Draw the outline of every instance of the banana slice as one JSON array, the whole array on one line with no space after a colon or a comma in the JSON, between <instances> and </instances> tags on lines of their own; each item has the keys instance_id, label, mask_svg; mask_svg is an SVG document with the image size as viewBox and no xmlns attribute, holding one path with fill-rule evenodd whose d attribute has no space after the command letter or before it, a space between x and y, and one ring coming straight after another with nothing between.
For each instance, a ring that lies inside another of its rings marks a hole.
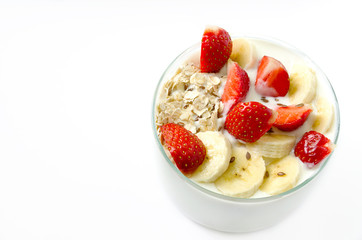
<instances>
[{"instance_id":1,"label":"banana slice","mask_svg":"<svg viewBox=\"0 0 362 240\"><path fill-rule=\"evenodd\" d=\"M200 132L196 134L199 139L204 143L206 150L206 156L204 161L196 170L191 176L192 179L199 182L213 182L225 172L228 167L231 158L232 148L230 143L226 137L222 133L215 131L207 131L205 132Z\"/></svg>"},{"instance_id":2,"label":"banana slice","mask_svg":"<svg viewBox=\"0 0 362 240\"><path fill-rule=\"evenodd\" d=\"M253 195L258 189L262 183L265 172L265 165L264 161L260 155L256 153L248 152L244 146L240 146L232 148L232 157L230 162L229 167L223 175L215 181L216 188L224 194L231 196L247 198Z\"/></svg>"},{"instance_id":3,"label":"banana slice","mask_svg":"<svg viewBox=\"0 0 362 240\"><path fill-rule=\"evenodd\" d=\"M332 104L325 98L321 97L319 97L316 102L317 113L313 127L314 130L324 134L325 133L329 130L333 122L334 116L334 108Z\"/></svg>"},{"instance_id":4,"label":"banana slice","mask_svg":"<svg viewBox=\"0 0 362 240\"><path fill-rule=\"evenodd\" d=\"M275 195L286 191L296 186L300 176L301 168L299 160L293 156L289 155L271 163L266 167L266 171L263 184L260 186L260 190L267 193L271 195Z\"/></svg>"},{"instance_id":5,"label":"banana slice","mask_svg":"<svg viewBox=\"0 0 362 240\"><path fill-rule=\"evenodd\" d=\"M271 163L277 159L273 158L265 157L263 155L263 159L264 161L266 166L267 166Z\"/></svg>"},{"instance_id":6,"label":"banana slice","mask_svg":"<svg viewBox=\"0 0 362 240\"><path fill-rule=\"evenodd\" d=\"M304 65L295 65L291 71L290 80L289 97L291 104L298 104L303 103L307 104L312 102L316 95L317 79L314 71L310 68Z\"/></svg>"},{"instance_id":7,"label":"banana slice","mask_svg":"<svg viewBox=\"0 0 362 240\"><path fill-rule=\"evenodd\" d=\"M238 62L241 68L249 68L253 67L256 62L256 54L255 47L252 43L245 39L241 38L237 39L234 39L232 43L233 43L232 52L230 57L233 61Z\"/></svg>"},{"instance_id":8,"label":"banana slice","mask_svg":"<svg viewBox=\"0 0 362 240\"><path fill-rule=\"evenodd\" d=\"M250 151L256 152L260 153L263 157L270 158L281 158L289 154L292 149L294 146L296 141L296 137L287 135L267 134L266 134L254 143L247 143L246 146Z\"/></svg>"}]
</instances>

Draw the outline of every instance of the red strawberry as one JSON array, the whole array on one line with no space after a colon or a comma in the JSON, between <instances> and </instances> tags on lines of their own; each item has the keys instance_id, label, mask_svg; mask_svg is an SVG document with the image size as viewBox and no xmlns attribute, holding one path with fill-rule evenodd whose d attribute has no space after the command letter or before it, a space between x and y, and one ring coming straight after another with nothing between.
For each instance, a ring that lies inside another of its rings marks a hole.
<instances>
[{"instance_id":1,"label":"red strawberry","mask_svg":"<svg viewBox=\"0 0 362 240\"><path fill-rule=\"evenodd\" d=\"M225 129L232 135L236 138L243 141L248 142L255 142L267 132L271 127L275 120L275 115L273 111L262 104L258 102L240 102L229 112L226 118L225 123Z\"/></svg>"},{"instance_id":2,"label":"red strawberry","mask_svg":"<svg viewBox=\"0 0 362 240\"><path fill-rule=\"evenodd\" d=\"M161 140L165 145L169 151L174 161L181 172L188 174L193 172L201 165L205 158L206 154L206 149L204 145L200 139L194 134L183 127L179 125L173 123L169 123L161 126Z\"/></svg>"},{"instance_id":3,"label":"red strawberry","mask_svg":"<svg viewBox=\"0 0 362 240\"><path fill-rule=\"evenodd\" d=\"M282 63L272 57L264 56L261 61L258 68L257 73L255 85L256 92L264 96L273 96L271 97L285 96L288 92L290 84L289 76L285 68Z\"/></svg>"},{"instance_id":4,"label":"red strawberry","mask_svg":"<svg viewBox=\"0 0 362 240\"><path fill-rule=\"evenodd\" d=\"M244 101L249 90L250 86L250 80L247 73L235 62L233 62L227 67L229 67L227 79L224 89L224 91L221 99L225 106L226 112L239 102Z\"/></svg>"},{"instance_id":5,"label":"red strawberry","mask_svg":"<svg viewBox=\"0 0 362 240\"><path fill-rule=\"evenodd\" d=\"M229 34L224 29L214 26L216 27L208 27L204 32L202 39L201 49L200 64L201 72L205 72L209 73L214 72L219 72L221 68L225 65L231 54L232 48L232 41Z\"/></svg>"},{"instance_id":6,"label":"red strawberry","mask_svg":"<svg viewBox=\"0 0 362 240\"><path fill-rule=\"evenodd\" d=\"M285 106L279 107L275 110L278 114L276 120L273 125L274 126L283 131L292 131L298 128L302 125L304 124L312 110L311 108L302 104L297 104L299 105L291 106Z\"/></svg>"},{"instance_id":7,"label":"red strawberry","mask_svg":"<svg viewBox=\"0 0 362 240\"><path fill-rule=\"evenodd\" d=\"M332 152L334 146L329 139L322 134L318 132L314 131L310 131L305 133L300 141L296 145L294 150L295 156L299 157L302 162L306 163L309 168L311 168L320 162Z\"/></svg>"}]
</instances>

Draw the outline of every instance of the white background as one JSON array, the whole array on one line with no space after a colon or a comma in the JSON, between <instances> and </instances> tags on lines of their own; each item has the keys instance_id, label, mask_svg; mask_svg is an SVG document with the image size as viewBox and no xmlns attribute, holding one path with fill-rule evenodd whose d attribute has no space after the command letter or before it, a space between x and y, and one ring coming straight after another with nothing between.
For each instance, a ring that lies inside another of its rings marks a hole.
<instances>
[{"instance_id":1,"label":"white background","mask_svg":"<svg viewBox=\"0 0 362 240\"><path fill-rule=\"evenodd\" d=\"M321 1L315 0L293 1L194 1L77 1L0 1L0 239L204 239L362 239L362 205L361 112L360 102L362 82L361 75L362 38L360 33L361 7L358 1ZM266 230L245 234L228 234L206 229L185 218L168 198L160 179L158 164L162 160L151 129L151 104L155 86L166 67L182 50L201 39L204 28L209 23L225 28L232 35L265 35L285 41L309 55L324 71L334 86L341 107L341 129L339 143L332 159L321 176L313 184L317 184L305 202L283 222Z\"/></svg>"}]
</instances>

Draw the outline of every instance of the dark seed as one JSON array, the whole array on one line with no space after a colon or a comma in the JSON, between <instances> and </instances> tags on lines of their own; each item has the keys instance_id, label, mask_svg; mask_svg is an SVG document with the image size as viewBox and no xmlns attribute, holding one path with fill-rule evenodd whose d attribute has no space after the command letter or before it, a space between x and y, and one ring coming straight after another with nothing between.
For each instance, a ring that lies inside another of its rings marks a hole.
<instances>
[{"instance_id":1,"label":"dark seed","mask_svg":"<svg viewBox=\"0 0 362 240\"><path fill-rule=\"evenodd\" d=\"M246 154L246 159L249 160L251 159L251 155L248 151Z\"/></svg>"},{"instance_id":2,"label":"dark seed","mask_svg":"<svg viewBox=\"0 0 362 240\"><path fill-rule=\"evenodd\" d=\"M245 171L245 168L242 168L243 171Z\"/></svg>"},{"instance_id":3,"label":"dark seed","mask_svg":"<svg viewBox=\"0 0 362 240\"><path fill-rule=\"evenodd\" d=\"M186 110L189 105L187 103L185 106L184 104L184 110L185 108Z\"/></svg>"},{"instance_id":4,"label":"dark seed","mask_svg":"<svg viewBox=\"0 0 362 240\"><path fill-rule=\"evenodd\" d=\"M305 105L302 103L298 104L297 103L296 107L303 107Z\"/></svg>"},{"instance_id":5,"label":"dark seed","mask_svg":"<svg viewBox=\"0 0 362 240\"><path fill-rule=\"evenodd\" d=\"M264 178L268 178L269 177L269 173L270 172L266 171L264 177Z\"/></svg>"},{"instance_id":6,"label":"dark seed","mask_svg":"<svg viewBox=\"0 0 362 240\"><path fill-rule=\"evenodd\" d=\"M235 161L235 157L231 157L230 162L231 163Z\"/></svg>"},{"instance_id":7,"label":"dark seed","mask_svg":"<svg viewBox=\"0 0 362 240\"><path fill-rule=\"evenodd\" d=\"M264 98L261 98L262 101L266 103L267 103L269 102L270 101Z\"/></svg>"},{"instance_id":8,"label":"dark seed","mask_svg":"<svg viewBox=\"0 0 362 240\"><path fill-rule=\"evenodd\" d=\"M287 105L279 103L277 104L278 106L287 107Z\"/></svg>"},{"instance_id":9,"label":"dark seed","mask_svg":"<svg viewBox=\"0 0 362 240\"><path fill-rule=\"evenodd\" d=\"M283 172L278 172L277 174L278 176L282 176L287 175Z\"/></svg>"},{"instance_id":10,"label":"dark seed","mask_svg":"<svg viewBox=\"0 0 362 240\"><path fill-rule=\"evenodd\" d=\"M210 94L214 96L217 98L219 98L219 96L213 92ZM214 106L215 108L215 105Z\"/></svg>"},{"instance_id":11,"label":"dark seed","mask_svg":"<svg viewBox=\"0 0 362 240\"><path fill-rule=\"evenodd\" d=\"M275 101L278 102L280 100L277 98L275 98Z\"/></svg>"}]
</instances>

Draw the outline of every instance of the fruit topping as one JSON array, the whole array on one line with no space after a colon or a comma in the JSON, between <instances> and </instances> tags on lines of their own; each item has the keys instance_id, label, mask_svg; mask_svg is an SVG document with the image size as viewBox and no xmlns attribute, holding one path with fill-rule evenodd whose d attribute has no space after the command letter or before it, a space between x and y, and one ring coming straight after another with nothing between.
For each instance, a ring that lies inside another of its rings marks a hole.
<instances>
[{"instance_id":1,"label":"fruit topping","mask_svg":"<svg viewBox=\"0 0 362 240\"><path fill-rule=\"evenodd\" d=\"M232 51L230 57L231 60L235 61L239 64L241 68L246 69L253 68L257 61L257 56L254 44L253 44L249 41L247 39L241 38L237 38L239 39L234 39L232 42Z\"/></svg>"},{"instance_id":2,"label":"fruit topping","mask_svg":"<svg viewBox=\"0 0 362 240\"><path fill-rule=\"evenodd\" d=\"M290 85L288 94L290 102L293 104L303 103L307 104L312 102L316 96L317 90L317 80L316 73L310 68L306 65L302 64L295 64L292 69L289 79L290 81Z\"/></svg>"},{"instance_id":3,"label":"fruit topping","mask_svg":"<svg viewBox=\"0 0 362 240\"><path fill-rule=\"evenodd\" d=\"M266 134L256 141L257 142L251 143L247 143L246 146L249 150L260 153L263 157L276 159L274 158L281 158L286 156L290 154L291 150L294 148L296 141L296 137L294 136L274 134Z\"/></svg>"},{"instance_id":4,"label":"fruit topping","mask_svg":"<svg viewBox=\"0 0 362 240\"><path fill-rule=\"evenodd\" d=\"M169 123L162 126L160 130L161 134L161 140L169 151L173 159L180 171L185 174L189 174L194 172L203 162L205 158L206 154L206 150L204 145L200 139L197 136L178 124Z\"/></svg>"},{"instance_id":5,"label":"fruit topping","mask_svg":"<svg viewBox=\"0 0 362 240\"><path fill-rule=\"evenodd\" d=\"M271 127L274 122L276 117L273 111L262 104L258 102L240 102L229 112L226 118L225 123L225 129L232 135L236 138L243 141L248 142L255 142L267 132Z\"/></svg>"},{"instance_id":6,"label":"fruit topping","mask_svg":"<svg viewBox=\"0 0 362 240\"><path fill-rule=\"evenodd\" d=\"M229 58L231 54L232 48L232 42L229 34L223 29L215 26L213 27L208 27L204 32L202 39L201 47L200 66L201 72L211 73L215 72L219 72L221 68L225 65Z\"/></svg>"},{"instance_id":7,"label":"fruit topping","mask_svg":"<svg viewBox=\"0 0 362 240\"><path fill-rule=\"evenodd\" d=\"M223 175L220 176L215 182L215 187L221 192L226 195L231 196L242 197L246 198L252 196L258 189L262 183L265 173L265 164L262 156L256 153L249 153L245 147L239 146L237 147L233 147L232 150L233 161L230 163L228 168Z\"/></svg>"},{"instance_id":8,"label":"fruit topping","mask_svg":"<svg viewBox=\"0 0 362 240\"><path fill-rule=\"evenodd\" d=\"M318 132L314 131L310 131L305 133L300 141L296 145L294 150L295 156L299 157L302 162L306 163L309 168L311 168L320 162L330 154L334 148L334 144L326 137L322 134Z\"/></svg>"},{"instance_id":9,"label":"fruit topping","mask_svg":"<svg viewBox=\"0 0 362 240\"><path fill-rule=\"evenodd\" d=\"M196 170L192 175L191 178L196 181L201 182L213 182L225 172L228 167L231 157L232 147L230 143L226 137L220 132L216 131L197 132L196 136L204 143L206 150L206 156L204 161Z\"/></svg>"},{"instance_id":10,"label":"fruit topping","mask_svg":"<svg viewBox=\"0 0 362 240\"><path fill-rule=\"evenodd\" d=\"M313 125L313 130L314 130L323 134L327 133L328 131L331 127L334 120L334 108L327 98L323 97L319 97L316 101L316 110L317 112L315 121Z\"/></svg>"},{"instance_id":11,"label":"fruit topping","mask_svg":"<svg viewBox=\"0 0 362 240\"><path fill-rule=\"evenodd\" d=\"M295 157L289 155L283 158L275 160L269 164L266 168L266 172L263 184L260 186L260 190L269 194L274 195L279 194L288 190L294 187L297 183L300 177L301 167L300 161Z\"/></svg>"},{"instance_id":12,"label":"fruit topping","mask_svg":"<svg viewBox=\"0 0 362 240\"><path fill-rule=\"evenodd\" d=\"M290 84L289 80L289 76L283 64L274 58L268 56L264 56L261 60L258 67L256 80L255 85L255 91L263 96L270 96L274 97L285 96L288 92Z\"/></svg>"},{"instance_id":13,"label":"fruit topping","mask_svg":"<svg viewBox=\"0 0 362 240\"><path fill-rule=\"evenodd\" d=\"M274 126L283 131L292 131L298 128L302 125L304 124L312 110L310 107L303 104L297 104L299 105L283 106L279 107L275 110L278 114L276 120L273 125Z\"/></svg>"},{"instance_id":14,"label":"fruit topping","mask_svg":"<svg viewBox=\"0 0 362 240\"><path fill-rule=\"evenodd\" d=\"M223 103L225 108L224 108L227 113L234 106L239 102L244 101L249 90L250 86L250 80L247 73L235 62L233 62L229 64L229 66L227 80L225 85L223 94L221 99Z\"/></svg>"}]
</instances>

